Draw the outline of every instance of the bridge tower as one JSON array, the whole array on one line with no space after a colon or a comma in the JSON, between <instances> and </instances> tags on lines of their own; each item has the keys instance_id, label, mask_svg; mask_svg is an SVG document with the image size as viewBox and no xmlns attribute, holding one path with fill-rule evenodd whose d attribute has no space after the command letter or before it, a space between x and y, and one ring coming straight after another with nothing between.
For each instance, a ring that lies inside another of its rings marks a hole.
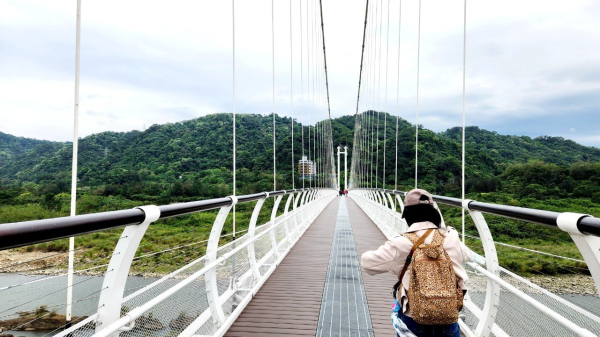
<instances>
[{"instance_id":1,"label":"bridge tower","mask_svg":"<svg viewBox=\"0 0 600 337\"><path fill-rule=\"evenodd\" d=\"M338 152L337 153L338 161L337 170L338 168L337 177L337 182L338 190L340 187L340 154L344 154L344 170L345 174L344 185L344 189L345 191L348 187L347 182L347 146L343 146L344 150L342 153L341 149L341 145L337 147Z\"/></svg>"}]
</instances>

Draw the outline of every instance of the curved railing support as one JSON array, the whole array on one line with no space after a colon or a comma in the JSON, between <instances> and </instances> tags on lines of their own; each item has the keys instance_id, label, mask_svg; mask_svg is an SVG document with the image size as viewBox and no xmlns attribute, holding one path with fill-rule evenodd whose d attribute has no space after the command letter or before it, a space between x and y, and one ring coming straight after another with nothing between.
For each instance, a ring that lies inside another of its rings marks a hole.
<instances>
[{"instance_id":1,"label":"curved railing support","mask_svg":"<svg viewBox=\"0 0 600 337\"><path fill-rule=\"evenodd\" d=\"M290 231L289 224L289 214L288 216L290 204L292 204L293 203L295 198L296 198L295 194L290 194L286 202L286 204L284 210L285 221L284 224L284 229L286 234L286 238L288 242L288 246L289 245L292 239L291 237L292 231Z\"/></svg>"},{"instance_id":2,"label":"curved railing support","mask_svg":"<svg viewBox=\"0 0 600 337\"><path fill-rule=\"evenodd\" d=\"M132 262L139 245L149 225L160 217L161 212L157 206L143 206L137 207L145 213L145 219L141 224L128 226L124 229L112 255L103 281L102 290L99 297L96 325L96 334L111 324L120 319L121 313L121 308L125 286Z\"/></svg>"},{"instance_id":3,"label":"curved railing support","mask_svg":"<svg viewBox=\"0 0 600 337\"><path fill-rule=\"evenodd\" d=\"M486 261L486 268L488 272L499 277L500 273L500 268L493 238L486 221L481 212L469 209L469 204L472 200L467 199L462 201L462 206L470 215L478 231L482 243ZM494 325L499 303L500 289L499 284L487 277L487 284L485 302L482 311L482 315L475 331L475 335L479 337L488 337L490 334Z\"/></svg>"},{"instance_id":4,"label":"curved railing support","mask_svg":"<svg viewBox=\"0 0 600 337\"><path fill-rule=\"evenodd\" d=\"M582 255L593 278L596 288L600 296L600 238L588 235L583 235L578 228L578 224L581 219L589 216L590 215L566 212L559 215L556 222L559 228L569 234Z\"/></svg>"},{"instance_id":5,"label":"curved railing support","mask_svg":"<svg viewBox=\"0 0 600 337\"><path fill-rule=\"evenodd\" d=\"M400 213L402 213L404 210L404 203L402 199L399 194L395 194L396 199L398 203L400 206L400 211L401 209Z\"/></svg>"},{"instance_id":6,"label":"curved railing support","mask_svg":"<svg viewBox=\"0 0 600 337\"><path fill-rule=\"evenodd\" d=\"M217 258L218 246L223 226L232 207L238 202L237 197L231 195L230 197L232 201L231 205L221 207L212 227L208 242L205 261L206 265L213 263ZM215 323L220 326L224 322L225 317L219 296L218 289L216 270L215 268L211 268L206 272L205 276L206 294L212 318Z\"/></svg>"},{"instance_id":7,"label":"curved railing support","mask_svg":"<svg viewBox=\"0 0 600 337\"><path fill-rule=\"evenodd\" d=\"M259 280L261 276L259 268L257 264L255 253L255 244L254 240L256 229L256 224L261 209L265 201L268 196L268 192L265 198L257 201L252 214L251 217L248 230L248 239L250 242L247 247L248 261L250 265L250 268L255 279L255 280Z\"/></svg>"},{"instance_id":8,"label":"curved railing support","mask_svg":"<svg viewBox=\"0 0 600 337\"><path fill-rule=\"evenodd\" d=\"M271 224L275 224L276 217L278 208L283 197L283 195L281 195L276 197L272 210L271 215L270 222ZM271 231L270 233L270 237L273 253L277 259L278 257L279 259L280 254L278 245L275 233L275 231ZM287 237L287 228L286 230L286 239Z\"/></svg>"}]
</instances>

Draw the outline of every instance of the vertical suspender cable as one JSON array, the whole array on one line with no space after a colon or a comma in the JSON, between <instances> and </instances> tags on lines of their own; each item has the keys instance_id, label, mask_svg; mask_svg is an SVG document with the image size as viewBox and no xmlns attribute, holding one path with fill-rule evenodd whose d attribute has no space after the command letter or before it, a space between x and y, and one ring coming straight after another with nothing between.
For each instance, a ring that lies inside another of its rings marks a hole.
<instances>
[{"instance_id":1,"label":"vertical suspender cable","mask_svg":"<svg viewBox=\"0 0 600 337\"><path fill-rule=\"evenodd\" d=\"M71 195L70 216L76 216L77 175L78 151L78 126L79 104L80 61L80 42L81 20L81 0L77 0L76 25L76 51L75 74L74 108L74 118L73 141ZM69 242L68 265L68 275L66 317L66 328L70 327L72 315L72 302L74 262L74 237L70 237Z\"/></svg>"},{"instance_id":2,"label":"vertical suspender cable","mask_svg":"<svg viewBox=\"0 0 600 337\"><path fill-rule=\"evenodd\" d=\"M371 165L370 180L370 187L375 188L374 180L373 178L375 170L374 168L375 162L374 158L375 134L375 98L377 93L376 90L377 63L376 63L378 51L377 48L377 39L378 13L378 2L374 2L375 10L374 16L375 24L373 30L373 45L374 55L372 64L373 66L372 89L371 107L371 144L370 149L371 153L370 160Z\"/></svg>"},{"instance_id":3,"label":"vertical suspender cable","mask_svg":"<svg viewBox=\"0 0 600 337\"><path fill-rule=\"evenodd\" d=\"M307 30L306 34L307 58L307 101L311 102L310 101L310 79L311 75L310 70L311 59L310 50L310 45L309 22L309 0L307 0L306 9L306 26ZM309 188L312 188L312 177L310 176L312 164L311 166L311 124L310 126L312 111L312 103L309 112L309 116L307 117L308 131L308 160Z\"/></svg>"},{"instance_id":4,"label":"vertical suspender cable","mask_svg":"<svg viewBox=\"0 0 600 337\"><path fill-rule=\"evenodd\" d=\"M419 5L418 28L418 45L417 62L418 60L417 69L417 81L416 104L416 115L415 136L415 189L418 185L418 141L419 119L419 88L420 66L420 46L421 24L421 0L419 0Z\"/></svg>"},{"instance_id":5,"label":"vertical suspender cable","mask_svg":"<svg viewBox=\"0 0 600 337\"><path fill-rule=\"evenodd\" d=\"M290 16L290 100L291 122L291 141L292 175L292 189L295 189L295 173L294 148L294 125L293 102L293 40L292 7L292 0L290 0L289 4Z\"/></svg>"},{"instance_id":6,"label":"vertical suspender cable","mask_svg":"<svg viewBox=\"0 0 600 337\"><path fill-rule=\"evenodd\" d=\"M304 160L304 128L305 123L304 118L304 105L303 88L304 90L303 83L303 38L302 15L302 0L300 0L299 3L300 8L299 12L300 18L300 51L301 56L300 60L301 70L301 110L302 142L302 160ZM306 173L305 171L306 167L306 163L303 162L302 167L302 177L301 175L302 183L302 188L306 187L305 186L305 179Z\"/></svg>"},{"instance_id":7,"label":"vertical suspender cable","mask_svg":"<svg viewBox=\"0 0 600 337\"><path fill-rule=\"evenodd\" d=\"M316 7L314 1L313 2L312 25L311 25L313 44L313 70L312 93L312 105L313 107L311 111L312 119L314 124L313 137L313 152L314 162L313 166L314 170L313 174L316 179L314 184L315 188L318 187L318 179L316 163L317 163L316 139L317 131L317 123L315 113L315 81L317 73L316 68L316 50L315 45L316 41L315 36L315 25L316 21L315 17L316 13Z\"/></svg>"},{"instance_id":8,"label":"vertical suspender cable","mask_svg":"<svg viewBox=\"0 0 600 337\"><path fill-rule=\"evenodd\" d=\"M399 0L399 19L398 23L399 27L398 36L398 56L397 61L398 65L397 78L397 104L396 108L397 112L396 127L396 133L395 156L395 190L399 189L397 184L398 176L398 134L399 114L400 110L399 105L399 93L400 89L399 85L400 71L401 39L401 28L402 0Z\"/></svg>"},{"instance_id":9,"label":"vertical suspender cable","mask_svg":"<svg viewBox=\"0 0 600 337\"><path fill-rule=\"evenodd\" d=\"M272 20L272 103L273 125L273 184L273 190L277 190L276 179L276 128L275 105L275 64L274 66L275 58L275 49L274 26L274 0L271 0Z\"/></svg>"},{"instance_id":10,"label":"vertical suspender cable","mask_svg":"<svg viewBox=\"0 0 600 337\"><path fill-rule=\"evenodd\" d=\"M235 0L232 0L232 95L233 117L233 161L232 165L233 169L233 195L236 196L236 107L235 84L235 19ZM236 208L234 204L233 209L233 219L232 230L233 228L232 237L235 242L236 234Z\"/></svg>"},{"instance_id":11,"label":"vertical suspender cable","mask_svg":"<svg viewBox=\"0 0 600 337\"><path fill-rule=\"evenodd\" d=\"M381 94L380 90L381 76L381 56L382 26L382 20L383 4L382 0L380 0L379 19L379 42L378 63L377 80L378 78L377 93L377 119L376 126L377 124L376 139L376 151L375 174L375 187L378 188L378 175L379 153L379 137L380 115L380 100Z\"/></svg>"},{"instance_id":12,"label":"vertical suspender cable","mask_svg":"<svg viewBox=\"0 0 600 337\"><path fill-rule=\"evenodd\" d=\"M382 184L384 190L385 186L386 150L386 146L387 124L387 110L388 88L388 71L389 49L389 20L390 4L390 0L388 0L387 22L386 45L386 61L385 70L386 74L385 79L385 93L384 98L385 96L384 109L384 127L383 132L384 136L383 149L383 165Z\"/></svg>"},{"instance_id":13,"label":"vertical suspender cable","mask_svg":"<svg viewBox=\"0 0 600 337\"><path fill-rule=\"evenodd\" d=\"M466 24L467 4L467 0L464 0L464 16L463 39L463 97L462 106L463 111L462 118L462 176L461 180L462 186L462 199L465 200L465 138L466 116L465 110L466 94ZM465 238L465 212L463 207L462 212L462 240L464 244Z\"/></svg>"}]
</instances>

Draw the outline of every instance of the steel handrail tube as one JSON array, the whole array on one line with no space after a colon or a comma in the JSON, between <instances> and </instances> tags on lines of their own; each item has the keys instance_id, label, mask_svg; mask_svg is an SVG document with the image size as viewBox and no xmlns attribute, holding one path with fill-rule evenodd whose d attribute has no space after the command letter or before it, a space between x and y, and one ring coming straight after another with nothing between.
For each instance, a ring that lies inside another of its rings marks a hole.
<instances>
[{"instance_id":1,"label":"steel handrail tube","mask_svg":"<svg viewBox=\"0 0 600 337\"><path fill-rule=\"evenodd\" d=\"M57 218L0 224L0 250L23 247L24 246L92 233L104 230L140 224L144 221L145 217L143 210L135 209L112 211ZM160 219L215 209L231 205L232 201L229 197L219 198L158 206L161 212ZM267 192L237 196L238 203L244 203L266 198ZM312 189L296 189L268 192L269 198L287 194L291 194L311 190Z\"/></svg>"},{"instance_id":2,"label":"steel handrail tube","mask_svg":"<svg viewBox=\"0 0 600 337\"><path fill-rule=\"evenodd\" d=\"M473 201L468 204L470 209L485 213L504 217L548 226L558 228L557 223L558 216L562 213L558 212L504 205L502 205ZM590 235L600 237L600 219L592 216L589 216L580 218L577 227L582 234ZM432 198L438 203L456 207L462 207L462 199L435 195ZM406 192L395 190L385 190L379 189L385 192L404 196Z\"/></svg>"},{"instance_id":3,"label":"steel handrail tube","mask_svg":"<svg viewBox=\"0 0 600 337\"><path fill-rule=\"evenodd\" d=\"M315 205L313 203L303 205L286 216L286 218L277 223L272 224L260 233L236 247L220 256L216 259L208 263L202 268L173 286L167 289L154 298L143 304L133 309L128 313L104 329L96 333L94 336L99 337L107 337L118 330L122 327L132 322L163 301L171 296L184 287L193 282L212 269L218 266L224 261L228 259L238 252L259 239L282 224L283 224L292 213L298 214L308 206Z\"/></svg>"}]
</instances>

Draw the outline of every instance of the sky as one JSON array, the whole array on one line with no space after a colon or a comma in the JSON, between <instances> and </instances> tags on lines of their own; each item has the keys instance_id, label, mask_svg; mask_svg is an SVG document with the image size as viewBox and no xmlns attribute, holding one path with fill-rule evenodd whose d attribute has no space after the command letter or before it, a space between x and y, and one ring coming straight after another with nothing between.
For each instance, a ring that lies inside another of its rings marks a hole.
<instances>
[{"instance_id":1,"label":"sky","mask_svg":"<svg viewBox=\"0 0 600 337\"><path fill-rule=\"evenodd\" d=\"M219 112L232 112L234 86L236 112L269 114L273 111L311 124L327 117L318 24L316 0L274 0L274 39L271 33L271 0L235 1L235 87L233 83L232 1L197 1L82 0L79 132L80 136L106 131L142 130L150 125L177 122ZM535 136L545 135L565 137L586 145L600 147L600 2L594 0L550 1L469 1L467 7L466 60L466 123L503 134ZM417 65L419 72L419 123L437 132L462 124L463 24L463 0L422 0L420 56L417 64L419 7L417 0L386 0L371 0L360 110L373 109L385 111L415 123L417 108ZM18 136L59 141L73 139L76 0L0 0L0 131ZM355 114L365 11L365 0L322 0L332 117ZM290 52L290 3L292 7L292 43Z\"/></svg>"}]
</instances>

